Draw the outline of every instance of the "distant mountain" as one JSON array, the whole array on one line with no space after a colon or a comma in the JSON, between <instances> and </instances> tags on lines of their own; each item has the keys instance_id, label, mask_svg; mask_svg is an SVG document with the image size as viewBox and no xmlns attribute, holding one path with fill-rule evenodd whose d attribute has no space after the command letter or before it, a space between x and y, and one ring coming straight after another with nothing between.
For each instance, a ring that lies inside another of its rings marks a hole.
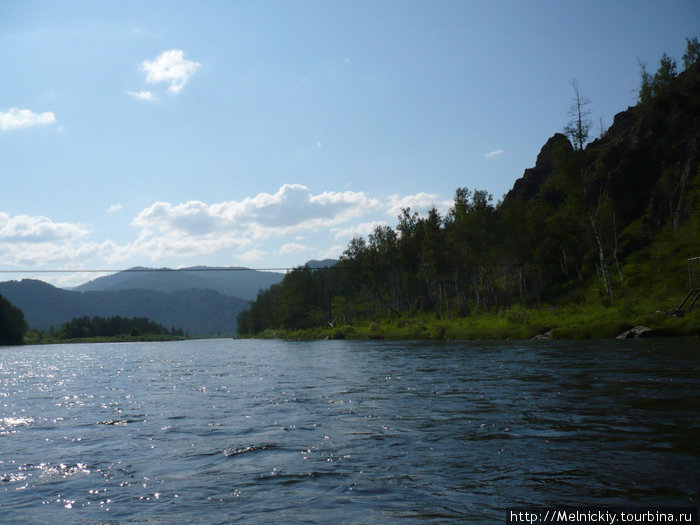
<instances>
[{"instance_id":1,"label":"distant mountain","mask_svg":"<svg viewBox=\"0 0 700 525\"><path fill-rule=\"evenodd\" d=\"M221 294L248 300L255 299L259 290L264 290L281 281L285 275L281 273L259 271L241 267L213 267L198 266L176 270L165 268L152 268L136 267L114 274L98 278L73 288L76 292L131 290L140 289L161 292L171 292L195 289L202 290L214 290Z\"/></svg>"},{"instance_id":2,"label":"distant mountain","mask_svg":"<svg viewBox=\"0 0 700 525\"><path fill-rule=\"evenodd\" d=\"M75 317L89 316L109 317L113 316L132 317L146 317L169 328L181 328L190 335L208 335L227 334L232 335L236 333L236 320L238 313L248 305L248 300L224 295L214 290L203 289L176 290L168 292L140 289L80 292L64 290L38 280L25 279L20 281L0 282L0 294L22 310L29 327L48 331L52 325L56 330L64 323Z\"/></svg>"},{"instance_id":3,"label":"distant mountain","mask_svg":"<svg viewBox=\"0 0 700 525\"><path fill-rule=\"evenodd\" d=\"M312 260L308 261L305 265L312 269L325 268L329 268L333 266L339 262L338 260L334 259L324 259L322 260Z\"/></svg>"}]
</instances>

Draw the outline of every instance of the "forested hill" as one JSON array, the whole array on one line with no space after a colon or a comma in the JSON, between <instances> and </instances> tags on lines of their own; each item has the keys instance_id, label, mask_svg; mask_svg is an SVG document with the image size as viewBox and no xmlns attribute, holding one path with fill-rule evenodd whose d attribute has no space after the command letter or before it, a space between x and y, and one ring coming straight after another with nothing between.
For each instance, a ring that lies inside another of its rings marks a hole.
<instances>
[{"instance_id":1,"label":"forested hill","mask_svg":"<svg viewBox=\"0 0 700 525\"><path fill-rule=\"evenodd\" d=\"M196 289L161 292L143 289L81 292L64 290L38 280L25 279L21 281L0 282L0 294L21 310L30 328L49 332L52 328L57 329L74 318L89 317L102 317L147 318L168 328L182 328L188 335L200 335L235 334L236 315L249 304L246 300L221 294L213 290L200 290Z\"/></svg>"},{"instance_id":2,"label":"forested hill","mask_svg":"<svg viewBox=\"0 0 700 525\"><path fill-rule=\"evenodd\" d=\"M451 210L443 217L434 208L425 218L404 209L395 228L380 227L366 238L353 238L335 269L315 270L301 267L286 275L282 283L271 287L239 316L239 334L254 334L266 329L295 329L346 325L428 312L442 318L459 317L520 306L594 304L612 308L626 308L630 315L676 305L688 290L687 258L700 255L700 67L698 39L689 40L682 73L677 73L676 62L665 55L654 76L642 68L639 103L616 116L611 127L600 137L591 141L585 97L574 88L578 110L564 134L556 133L544 145L533 168L527 169L501 202L495 203L486 191L457 188Z\"/></svg>"}]
</instances>

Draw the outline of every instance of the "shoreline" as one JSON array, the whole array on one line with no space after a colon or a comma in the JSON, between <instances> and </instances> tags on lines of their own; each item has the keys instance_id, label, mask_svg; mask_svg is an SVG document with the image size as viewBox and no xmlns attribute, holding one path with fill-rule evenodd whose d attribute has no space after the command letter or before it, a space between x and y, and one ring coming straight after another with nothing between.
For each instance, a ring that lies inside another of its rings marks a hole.
<instances>
[{"instance_id":1,"label":"shoreline","mask_svg":"<svg viewBox=\"0 0 700 525\"><path fill-rule=\"evenodd\" d=\"M283 328L266 330L253 336L232 334L217 336L196 335L180 336L148 334L133 336L126 334L118 336L59 339L37 330L29 330L23 342L27 345L93 343L146 342L160 342L215 338L303 340L349 339L356 340L485 340L498 341L513 340L526 341L531 340L614 339L630 329L645 328L648 332L635 334L639 337L700 337L700 308L692 311L682 317L667 316L661 311L645 313L621 306L600 307L589 305L570 305L557 307L551 306L536 308L513 307L495 312L486 312L460 317L440 317L433 313L392 316L382 319L293 330Z\"/></svg>"},{"instance_id":2,"label":"shoreline","mask_svg":"<svg viewBox=\"0 0 700 525\"><path fill-rule=\"evenodd\" d=\"M661 312L649 313L635 313L612 307L600 308L570 307L529 309L517 307L497 312L487 312L464 317L439 318L434 314L420 314L325 327L316 327L297 330L281 329L268 329L251 337L245 336L239 338L320 340L325 339L445 340L520 340L613 339L632 329L647 328L648 332L636 334L637 337L700 337L700 310L696 310L683 317L670 317Z\"/></svg>"},{"instance_id":3,"label":"shoreline","mask_svg":"<svg viewBox=\"0 0 700 525\"><path fill-rule=\"evenodd\" d=\"M123 335L119 336L93 337L63 339L47 336L40 339L34 339L31 337L25 337L24 346L60 344L104 343L120 343L143 342L164 342L189 340L201 338L202 337L156 335L146 334L142 336Z\"/></svg>"}]
</instances>

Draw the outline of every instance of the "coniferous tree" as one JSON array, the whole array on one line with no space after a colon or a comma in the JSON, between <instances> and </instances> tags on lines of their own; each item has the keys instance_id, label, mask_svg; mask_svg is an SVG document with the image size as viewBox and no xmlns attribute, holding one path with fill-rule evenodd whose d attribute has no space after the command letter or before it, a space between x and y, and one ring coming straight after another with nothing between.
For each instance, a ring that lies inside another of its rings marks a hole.
<instances>
[{"instance_id":1,"label":"coniferous tree","mask_svg":"<svg viewBox=\"0 0 700 525\"><path fill-rule=\"evenodd\" d=\"M700 42L696 36L692 39L686 38L686 50L682 58L685 71L687 70L696 62L700 59Z\"/></svg>"},{"instance_id":2,"label":"coniferous tree","mask_svg":"<svg viewBox=\"0 0 700 525\"><path fill-rule=\"evenodd\" d=\"M663 53L659 67L653 79L654 91L658 92L658 90L669 84L677 75L677 65L674 59L669 56L665 53Z\"/></svg>"},{"instance_id":3,"label":"coniferous tree","mask_svg":"<svg viewBox=\"0 0 700 525\"><path fill-rule=\"evenodd\" d=\"M653 94L653 77L648 71L646 66L646 62L641 62L643 61L639 60L638 61L640 69L640 87L638 93L638 99L640 103L645 104L649 102L652 98Z\"/></svg>"}]
</instances>

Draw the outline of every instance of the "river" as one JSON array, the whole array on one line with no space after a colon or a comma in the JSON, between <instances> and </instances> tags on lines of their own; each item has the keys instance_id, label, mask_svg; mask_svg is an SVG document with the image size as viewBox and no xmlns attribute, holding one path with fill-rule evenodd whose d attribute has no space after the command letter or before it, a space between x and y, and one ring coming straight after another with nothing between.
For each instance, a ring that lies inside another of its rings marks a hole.
<instances>
[{"instance_id":1,"label":"river","mask_svg":"<svg viewBox=\"0 0 700 525\"><path fill-rule=\"evenodd\" d=\"M295 342L217 339L162 343L56 345L0 348L0 515L3 523L451 523L503 523L508 508L543 506L698 505L699 442L700 340L693 338L610 341L496 342L434 342L344 341Z\"/></svg>"}]
</instances>

